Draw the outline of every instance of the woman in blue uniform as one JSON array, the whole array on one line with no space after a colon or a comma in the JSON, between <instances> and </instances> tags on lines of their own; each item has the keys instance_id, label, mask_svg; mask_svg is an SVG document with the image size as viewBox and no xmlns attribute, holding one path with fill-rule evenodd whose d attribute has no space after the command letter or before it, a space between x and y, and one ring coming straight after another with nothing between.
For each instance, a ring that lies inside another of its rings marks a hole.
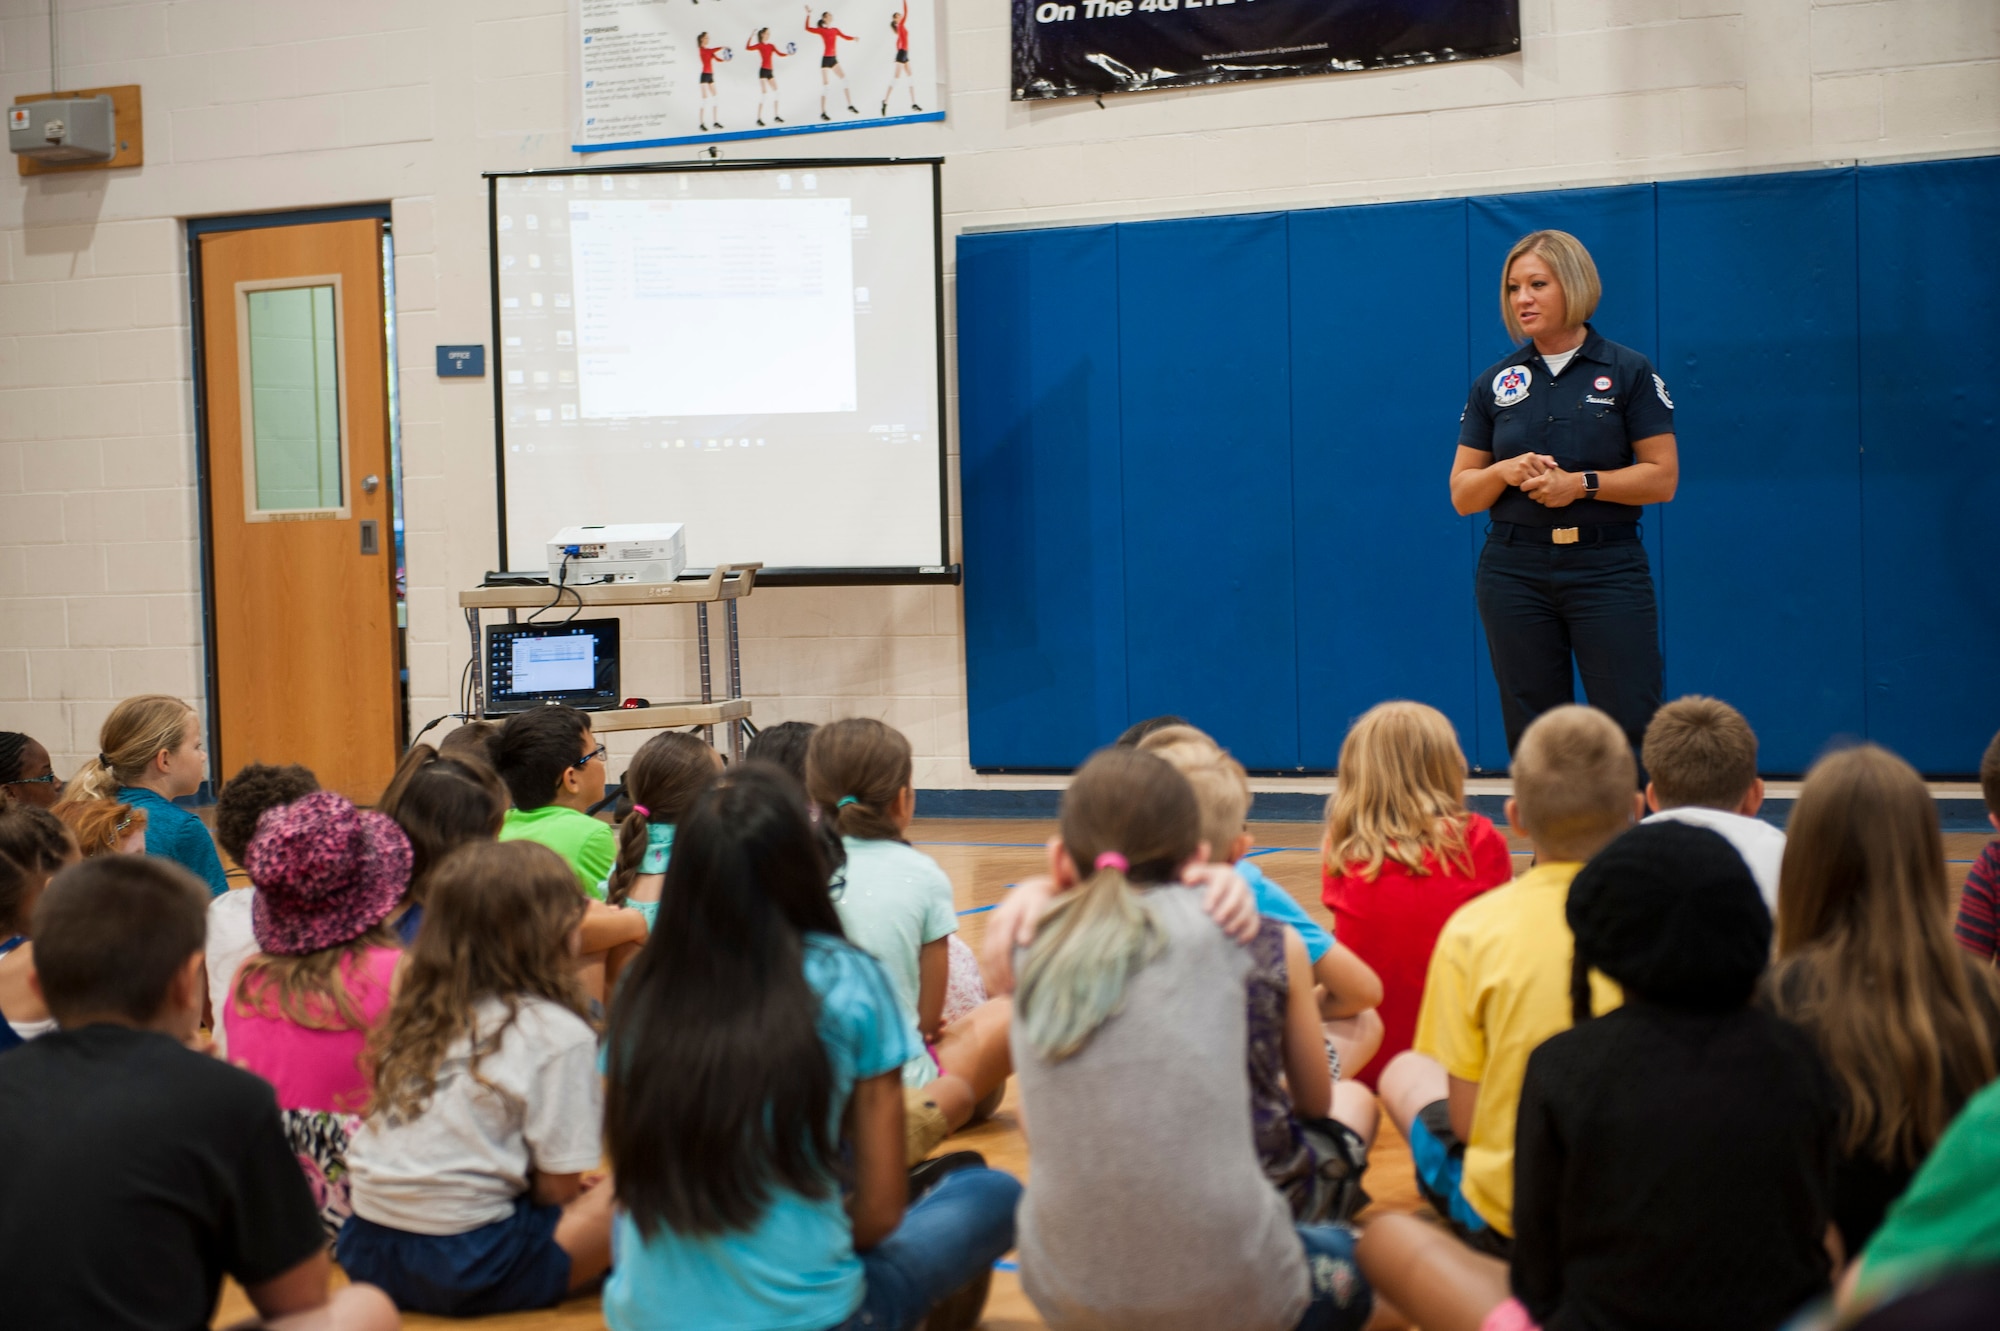
<instances>
[{"instance_id":1,"label":"woman in blue uniform","mask_svg":"<svg viewBox=\"0 0 2000 1331\"><path fill-rule=\"evenodd\" d=\"M1500 308L1510 334L1527 344L1480 375L1470 390L1450 478L1451 501L1462 515L1490 511L1489 533L1477 570L1476 593L1500 695L1510 753L1529 723L1545 710L1573 701L1572 659L1590 704L1612 715L1637 749L1663 694L1656 605L1648 558L1639 538L1640 506L1672 500L1679 476L1669 390L1644 355L1599 336L1587 321L1598 303L1601 283L1589 253L1576 238L1562 231L1537 231L1517 242L1503 263Z\"/></svg>"}]
</instances>

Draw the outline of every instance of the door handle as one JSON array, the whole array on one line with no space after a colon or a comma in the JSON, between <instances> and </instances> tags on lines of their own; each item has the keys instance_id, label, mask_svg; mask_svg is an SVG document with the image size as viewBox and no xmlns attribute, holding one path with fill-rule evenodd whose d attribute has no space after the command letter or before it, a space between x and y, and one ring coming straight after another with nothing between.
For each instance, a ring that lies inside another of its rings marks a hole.
<instances>
[{"instance_id":1,"label":"door handle","mask_svg":"<svg viewBox=\"0 0 2000 1331\"><path fill-rule=\"evenodd\" d=\"M378 520L361 520L359 525L360 529L360 553L365 556L379 555L380 551Z\"/></svg>"},{"instance_id":2,"label":"door handle","mask_svg":"<svg viewBox=\"0 0 2000 1331\"><path fill-rule=\"evenodd\" d=\"M379 488L380 482L379 476L371 473L363 478L362 486L364 493L372 495Z\"/></svg>"}]
</instances>

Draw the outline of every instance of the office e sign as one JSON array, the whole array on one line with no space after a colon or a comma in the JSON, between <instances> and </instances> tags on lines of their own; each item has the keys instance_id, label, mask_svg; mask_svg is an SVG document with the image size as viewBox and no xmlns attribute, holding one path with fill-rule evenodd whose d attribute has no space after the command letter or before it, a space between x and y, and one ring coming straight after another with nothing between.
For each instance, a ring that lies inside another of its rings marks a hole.
<instances>
[{"instance_id":1,"label":"office e sign","mask_svg":"<svg viewBox=\"0 0 2000 1331\"><path fill-rule=\"evenodd\" d=\"M468 345L437 345L436 350L437 373L439 377L484 377L484 347L480 344Z\"/></svg>"}]
</instances>

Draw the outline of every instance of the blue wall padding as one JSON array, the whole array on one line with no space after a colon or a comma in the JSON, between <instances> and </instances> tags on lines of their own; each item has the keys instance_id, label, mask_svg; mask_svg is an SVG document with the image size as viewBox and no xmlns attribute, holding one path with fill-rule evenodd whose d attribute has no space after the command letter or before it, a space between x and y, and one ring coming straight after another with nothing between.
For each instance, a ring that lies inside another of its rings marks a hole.
<instances>
[{"instance_id":1,"label":"blue wall padding","mask_svg":"<svg viewBox=\"0 0 2000 1331\"><path fill-rule=\"evenodd\" d=\"M1855 172L1846 170L1659 184L1661 368L1675 400L1682 480L1673 508L1675 534L1666 603L1670 623L1667 694L1712 693L1739 707L1759 734L1761 761L1773 771L1803 771L1831 737L1863 734L1859 399L1857 379Z\"/></svg>"},{"instance_id":2,"label":"blue wall padding","mask_svg":"<svg viewBox=\"0 0 2000 1331\"><path fill-rule=\"evenodd\" d=\"M1303 211L1291 215L1292 518L1296 541L1299 761L1310 769L1332 768L1352 719L1386 697L1416 698L1443 709L1463 735L1474 733L1476 712L1470 663L1478 630L1469 577L1470 521L1437 501L1455 444L1435 419L1435 404L1464 394L1466 326L1463 273L1451 265L1404 266L1394 281L1375 280L1376 256L1451 252L1464 248L1465 210L1457 200L1378 207Z\"/></svg>"},{"instance_id":3,"label":"blue wall padding","mask_svg":"<svg viewBox=\"0 0 2000 1331\"><path fill-rule=\"evenodd\" d=\"M998 235L961 250L957 270L958 302L978 314L959 323L961 488L975 497L979 516L964 527L968 693L979 700L974 728L983 766L1068 766L1127 724L1124 579L1120 461L1117 230L1107 226Z\"/></svg>"},{"instance_id":4,"label":"blue wall padding","mask_svg":"<svg viewBox=\"0 0 2000 1331\"><path fill-rule=\"evenodd\" d=\"M1069 768L1140 716L1180 711L1213 731L1253 769L1331 768L1350 720L1383 697L1420 697L1450 715L1476 769L1503 770L1507 759L1471 581L1485 521L1452 514L1445 479L1471 376L1506 352L1497 293L1499 263L1514 239L1541 226L1575 231L1592 250L1606 284L1598 330L1653 357L1677 403L1681 492L1645 521L1661 601L1668 695L1708 691L1739 705L1759 732L1766 772L1798 772L1841 736L1878 738L1932 774L1969 774L2000 720L2000 588L1991 534L1999 509L2000 270L1991 223L2000 213L2000 157L1982 159L958 238L959 368L971 756L979 768Z\"/></svg>"},{"instance_id":5,"label":"blue wall padding","mask_svg":"<svg viewBox=\"0 0 2000 1331\"><path fill-rule=\"evenodd\" d=\"M1134 717L1177 712L1207 730L1253 768L1295 767L1299 752L1292 517L1283 497L1292 490L1287 220L1282 213L1127 225L1119 228L1117 338L1121 364L1128 704Z\"/></svg>"},{"instance_id":6,"label":"blue wall padding","mask_svg":"<svg viewBox=\"0 0 2000 1331\"><path fill-rule=\"evenodd\" d=\"M1983 745L2000 727L2000 411L2000 266L1994 262L1996 225L2000 225L2000 158L1872 168L1859 174L1859 263L1865 666L1868 732L1926 771L1970 771Z\"/></svg>"}]
</instances>

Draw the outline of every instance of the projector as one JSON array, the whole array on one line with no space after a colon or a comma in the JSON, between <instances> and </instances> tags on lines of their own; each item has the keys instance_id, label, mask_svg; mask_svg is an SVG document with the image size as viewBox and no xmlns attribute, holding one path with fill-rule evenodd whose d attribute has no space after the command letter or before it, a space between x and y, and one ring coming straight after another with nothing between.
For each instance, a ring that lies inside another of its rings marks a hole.
<instances>
[{"instance_id":1,"label":"projector","mask_svg":"<svg viewBox=\"0 0 2000 1331\"><path fill-rule=\"evenodd\" d=\"M647 523L566 527L550 538L547 545L549 581L574 586L611 582L655 583L675 581L686 565L683 523Z\"/></svg>"}]
</instances>

